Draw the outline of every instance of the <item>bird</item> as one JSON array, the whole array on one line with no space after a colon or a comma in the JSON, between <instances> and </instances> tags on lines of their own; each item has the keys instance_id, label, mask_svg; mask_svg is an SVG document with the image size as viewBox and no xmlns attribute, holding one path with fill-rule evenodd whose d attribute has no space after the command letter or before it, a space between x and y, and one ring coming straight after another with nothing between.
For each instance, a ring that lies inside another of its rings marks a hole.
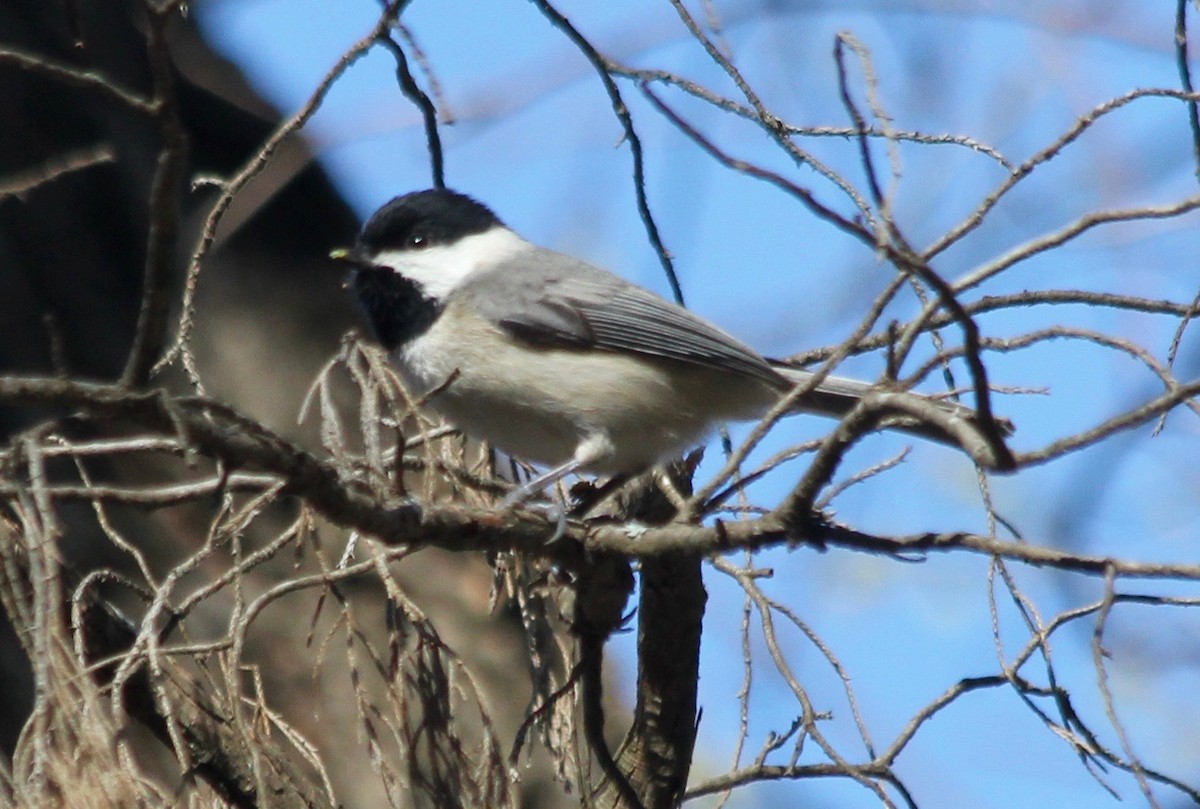
<instances>
[{"instance_id":1,"label":"bird","mask_svg":"<svg viewBox=\"0 0 1200 809\"><path fill-rule=\"evenodd\" d=\"M506 496L504 505L514 506L569 475L630 476L694 448L724 423L758 419L798 386L812 388L795 397L794 409L841 418L879 386L853 379L828 375L814 385L814 373L772 361L703 318L592 263L530 243L504 224L488 206L464 194L443 187L406 193L389 200L366 220L352 247L330 253L349 267L349 281L374 338L382 345L406 385L426 405L463 433L547 470ZM887 391L888 416L879 423L960 447L969 443L984 466L1004 466L982 438L976 412L963 404L902 391Z\"/></svg>"}]
</instances>

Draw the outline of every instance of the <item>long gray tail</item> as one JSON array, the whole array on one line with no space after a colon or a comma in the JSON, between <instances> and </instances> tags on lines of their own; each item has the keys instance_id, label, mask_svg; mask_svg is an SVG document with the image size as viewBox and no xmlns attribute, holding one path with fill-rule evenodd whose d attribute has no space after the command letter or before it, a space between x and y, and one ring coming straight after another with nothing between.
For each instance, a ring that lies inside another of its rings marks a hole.
<instances>
[{"instance_id":1,"label":"long gray tail","mask_svg":"<svg viewBox=\"0 0 1200 809\"><path fill-rule=\"evenodd\" d=\"M1013 425L1005 419L996 419L994 429L983 425L975 409L954 401L933 398L912 392L890 391L873 384L844 377L828 376L813 390L803 396L797 406L797 410L824 414L836 418L842 418L870 393L884 413L876 429L894 429L963 449L984 467L1001 471L1011 469L1014 463L1011 454L1000 439L1013 432ZM780 374L797 386L809 385L815 376L812 372L780 365L772 365Z\"/></svg>"}]
</instances>

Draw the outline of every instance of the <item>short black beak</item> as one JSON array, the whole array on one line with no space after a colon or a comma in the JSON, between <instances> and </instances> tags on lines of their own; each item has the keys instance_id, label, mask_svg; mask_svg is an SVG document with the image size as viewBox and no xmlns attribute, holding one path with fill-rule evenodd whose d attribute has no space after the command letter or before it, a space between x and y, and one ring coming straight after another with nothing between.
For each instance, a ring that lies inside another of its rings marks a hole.
<instances>
[{"instance_id":1,"label":"short black beak","mask_svg":"<svg viewBox=\"0 0 1200 809\"><path fill-rule=\"evenodd\" d=\"M366 269L374 266L358 247L353 248L338 248L330 251L329 256L333 260L346 265L353 269Z\"/></svg>"}]
</instances>

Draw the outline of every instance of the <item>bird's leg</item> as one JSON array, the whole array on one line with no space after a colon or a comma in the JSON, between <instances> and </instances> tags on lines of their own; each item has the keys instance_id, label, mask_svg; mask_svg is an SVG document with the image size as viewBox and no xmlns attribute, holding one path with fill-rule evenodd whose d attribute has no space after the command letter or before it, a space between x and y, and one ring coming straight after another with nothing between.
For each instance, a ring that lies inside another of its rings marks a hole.
<instances>
[{"instance_id":1,"label":"bird's leg","mask_svg":"<svg viewBox=\"0 0 1200 809\"><path fill-rule=\"evenodd\" d=\"M537 476L511 491L501 503L501 509L509 509L522 503L535 494L556 483L569 475L574 474L611 454L614 448L604 433L591 433L577 447L572 459ZM566 532L567 512L566 504L559 499L555 516L556 530L550 541L556 540Z\"/></svg>"},{"instance_id":2,"label":"bird's leg","mask_svg":"<svg viewBox=\"0 0 1200 809\"><path fill-rule=\"evenodd\" d=\"M577 446L572 459L537 476L510 492L501 503L501 508L510 508L523 502L533 495L571 474L577 473L582 469L604 459L613 453L613 446L607 435L601 432L596 432L587 435Z\"/></svg>"},{"instance_id":3,"label":"bird's leg","mask_svg":"<svg viewBox=\"0 0 1200 809\"><path fill-rule=\"evenodd\" d=\"M522 503L563 478L578 471L584 463L577 459L573 459L533 478L509 492L501 503L501 509L509 509Z\"/></svg>"},{"instance_id":4,"label":"bird's leg","mask_svg":"<svg viewBox=\"0 0 1200 809\"><path fill-rule=\"evenodd\" d=\"M510 491L501 503L500 509L507 510L521 504L544 489L553 485L563 478L578 471L584 463L576 459L572 460L535 477ZM555 530L546 544L556 541L566 533L567 525L567 508L561 497L556 497L555 502L547 507L547 516L555 521Z\"/></svg>"}]
</instances>

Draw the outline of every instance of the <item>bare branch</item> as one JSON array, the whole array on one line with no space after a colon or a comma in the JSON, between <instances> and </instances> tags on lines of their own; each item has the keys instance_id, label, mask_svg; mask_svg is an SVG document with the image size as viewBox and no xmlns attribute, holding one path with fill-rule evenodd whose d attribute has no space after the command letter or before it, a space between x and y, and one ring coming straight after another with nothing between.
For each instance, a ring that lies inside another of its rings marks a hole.
<instances>
[{"instance_id":1,"label":"bare branch","mask_svg":"<svg viewBox=\"0 0 1200 809\"><path fill-rule=\"evenodd\" d=\"M1183 91L1191 96L1194 92L1189 63L1187 25L1187 0L1177 0L1175 30L1174 34L1178 69ZM1192 135L1196 176L1200 181L1200 111L1198 111L1197 100L1193 97L1186 102L1189 124Z\"/></svg>"},{"instance_id":2,"label":"bare branch","mask_svg":"<svg viewBox=\"0 0 1200 809\"><path fill-rule=\"evenodd\" d=\"M0 177L0 196L20 196L46 183L68 174L96 166L112 163L117 157L111 147L105 144L100 144L95 146L71 151L44 162L42 165L19 172L11 173L4 177Z\"/></svg>"},{"instance_id":3,"label":"bare branch","mask_svg":"<svg viewBox=\"0 0 1200 809\"><path fill-rule=\"evenodd\" d=\"M621 125L633 159L633 180L639 213L643 222L647 235L665 273L677 303L684 305L683 292L670 255L661 238L657 224L651 213L645 187L645 169L642 142L634 127L632 117L608 68L608 62L582 33L560 12L546 0L533 0L534 4L553 25L561 30L592 64L609 98L613 111Z\"/></svg>"},{"instance_id":4,"label":"bare branch","mask_svg":"<svg viewBox=\"0 0 1200 809\"><path fill-rule=\"evenodd\" d=\"M152 370L157 371L176 359L180 358L194 388L202 393L203 387L187 345L194 322L195 293L202 265L214 242L219 225L234 199L249 182L260 173L282 143L305 125L317 111L336 81L389 31L406 0L390 0L386 5L371 31L344 53L327 73L301 108L288 119L279 125L257 153L233 176L224 182L222 191L207 215L199 238L190 258L184 288L181 313L175 340Z\"/></svg>"},{"instance_id":5,"label":"bare branch","mask_svg":"<svg viewBox=\"0 0 1200 809\"><path fill-rule=\"evenodd\" d=\"M146 41L153 87L153 115L162 144L158 157L148 197L150 212L141 302L133 343L122 377L123 384L141 388L148 383L152 369L165 344L169 303L167 286L179 233L184 177L188 162L188 139L182 124L165 30L175 11L174 3L158 8L148 3Z\"/></svg>"},{"instance_id":6,"label":"bare branch","mask_svg":"<svg viewBox=\"0 0 1200 809\"><path fill-rule=\"evenodd\" d=\"M0 65L9 65L33 72L63 83L89 90L112 102L140 115L152 116L156 113L154 102L144 98L114 82L111 78L94 72L56 63L36 54L32 54L16 49L6 47L0 49Z\"/></svg>"}]
</instances>

